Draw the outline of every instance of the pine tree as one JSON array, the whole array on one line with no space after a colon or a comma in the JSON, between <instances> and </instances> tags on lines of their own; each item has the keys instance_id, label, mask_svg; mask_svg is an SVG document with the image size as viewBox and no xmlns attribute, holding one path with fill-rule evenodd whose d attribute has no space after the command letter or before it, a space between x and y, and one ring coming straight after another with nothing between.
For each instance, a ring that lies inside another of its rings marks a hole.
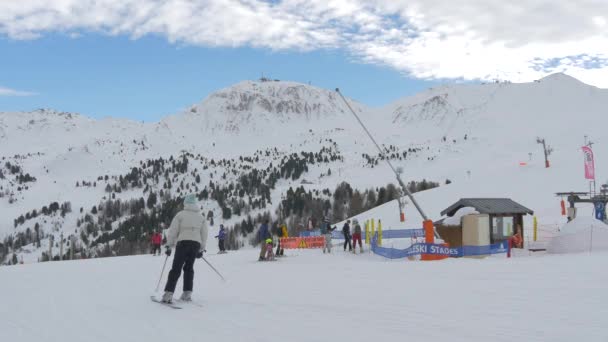
<instances>
[{"instance_id":1,"label":"pine tree","mask_svg":"<svg viewBox=\"0 0 608 342\"><path fill-rule=\"evenodd\" d=\"M34 228L36 235L35 240L36 238L36 247L39 248L41 247L40 236L40 228L39 223L36 223Z\"/></svg>"},{"instance_id":2,"label":"pine tree","mask_svg":"<svg viewBox=\"0 0 608 342\"><path fill-rule=\"evenodd\" d=\"M154 208L157 202L157 196L155 192L151 191L148 197L147 202L147 207L150 209Z\"/></svg>"},{"instance_id":3,"label":"pine tree","mask_svg":"<svg viewBox=\"0 0 608 342\"><path fill-rule=\"evenodd\" d=\"M367 198L365 206L366 210L372 209L375 206L377 198L376 195L376 191L373 189L369 189L367 192Z\"/></svg>"},{"instance_id":4,"label":"pine tree","mask_svg":"<svg viewBox=\"0 0 608 342\"><path fill-rule=\"evenodd\" d=\"M231 218L232 214L232 212L231 208L227 207L223 207L225 208L222 208L222 215L223 219L227 220Z\"/></svg>"},{"instance_id":5,"label":"pine tree","mask_svg":"<svg viewBox=\"0 0 608 342\"><path fill-rule=\"evenodd\" d=\"M355 190L351 198L349 207L348 216L351 217L359 214L364 211L363 210L363 197L361 193L357 190Z\"/></svg>"}]
</instances>

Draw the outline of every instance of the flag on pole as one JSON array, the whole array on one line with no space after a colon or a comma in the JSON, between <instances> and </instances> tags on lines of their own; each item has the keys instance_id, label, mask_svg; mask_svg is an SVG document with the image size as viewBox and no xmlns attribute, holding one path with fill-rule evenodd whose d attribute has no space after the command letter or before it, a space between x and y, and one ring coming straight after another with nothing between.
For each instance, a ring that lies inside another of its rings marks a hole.
<instances>
[{"instance_id":1,"label":"flag on pole","mask_svg":"<svg viewBox=\"0 0 608 342\"><path fill-rule=\"evenodd\" d=\"M584 154L585 178L590 180L594 180L595 178L594 163L594 158L593 153L590 147L588 146L584 146L582 147Z\"/></svg>"}]
</instances>

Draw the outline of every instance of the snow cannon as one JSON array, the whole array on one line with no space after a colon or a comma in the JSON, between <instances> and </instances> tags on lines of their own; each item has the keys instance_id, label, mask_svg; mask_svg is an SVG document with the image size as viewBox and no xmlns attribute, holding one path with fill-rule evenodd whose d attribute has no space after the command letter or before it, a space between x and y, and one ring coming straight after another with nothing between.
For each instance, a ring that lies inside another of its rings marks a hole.
<instances>
[{"instance_id":1,"label":"snow cannon","mask_svg":"<svg viewBox=\"0 0 608 342\"><path fill-rule=\"evenodd\" d=\"M400 176L404 169L396 169L388 158L385 161L395 175L398 182L403 191L408 197L423 219L423 226L425 231L426 243L434 243L435 239L435 236L440 237L435 230L434 225L432 220L428 218ZM382 156L385 152L376 141L368 129L363 123L357 114L352 108L349 103L339 89L340 88L336 88L336 92L343 101L346 106L358 122L369 138ZM444 259L448 256L439 255L439 256L423 254L421 260L433 260ZM374 224L372 219L371 224L371 233L374 234Z\"/></svg>"},{"instance_id":2,"label":"snow cannon","mask_svg":"<svg viewBox=\"0 0 608 342\"><path fill-rule=\"evenodd\" d=\"M435 244L435 230L433 221L428 219L423 222L423 227L425 234L425 242L428 244ZM425 261L442 260L448 258L448 255L440 255L422 254L420 260ZM448 247L450 246L446 243L442 243L443 246Z\"/></svg>"}]
</instances>

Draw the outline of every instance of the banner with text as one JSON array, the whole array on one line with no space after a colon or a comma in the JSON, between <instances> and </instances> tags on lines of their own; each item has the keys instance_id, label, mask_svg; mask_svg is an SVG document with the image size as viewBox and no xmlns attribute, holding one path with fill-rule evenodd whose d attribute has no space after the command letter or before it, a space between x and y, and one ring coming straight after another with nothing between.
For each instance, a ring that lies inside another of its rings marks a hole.
<instances>
[{"instance_id":1,"label":"banner with text","mask_svg":"<svg viewBox=\"0 0 608 342\"><path fill-rule=\"evenodd\" d=\"M405 249L399 249L383 247L377 245L376 236L372 240L372 251L376 254L391 259L396 259L425 254L434 255L442 255L452 257L477 256L504 253L508 253L508 242L506 241L490 245L480 246L447 247L443 245L424 243L416 243Z\"/></svg>"},{"instance_id":2,"label":"banner with text","mask_svg":"<svg viewBox=\"0 0 608 342\"><path fill-rule=\"evenodd\" d=\"M383 240L386 239L401 238L424 237L425 233L424 229L387 229L382 231L382 236ZM332 231L332 239L344 239L342 231ZM363 229L362 234L362 239L365 239L366 232Z\"/></svg>"},{"instance_id":3,"label":"banner with text","mask_svg":"<svg viewBox=\"0 0 608 342\"><path fill-rule=\"evenodd\" d=\"M584 153L584 157L585 177L586 179L593 180L595 179L595 175L594 160L593 152L589 146L583 146L582 148Z\"/></svg>"}]
</instances>

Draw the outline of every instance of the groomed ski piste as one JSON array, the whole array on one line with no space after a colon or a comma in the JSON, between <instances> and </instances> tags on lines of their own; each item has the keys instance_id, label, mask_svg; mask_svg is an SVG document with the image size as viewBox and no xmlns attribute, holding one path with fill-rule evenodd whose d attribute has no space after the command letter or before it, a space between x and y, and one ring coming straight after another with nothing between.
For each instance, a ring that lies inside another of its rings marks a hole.
<instances>
[{"instance_id":1,"label":"groomed ski piste","mask_svg":"<svg viewBox=\"0 0 608 342\"><path fill-rule=\"evenodd\" d=\"M502 255L486 259L453 259L436 262L389 261L369 253L354 255L338 247L329 256L318 250L290 250L278 262L256 262L258 250L248 249L221 255L210 253L206 257L228 280L224 284L201 259L195 263L194 300L203 307L178 302L184 309L176 310L151 302L149 296L153 294L165 257L148 255L20 265L0 268L0 291L3 295L0 309L2 341L320 341L369 341L375 339L421 341L573 341L582 337L587 341L606 341L608 337L606 322L608 312L606 288L608 273L601 271L608 262L608 253L506 258ZM180 295L181 279L176 295Z\"/></svg>"}]
</instances>

